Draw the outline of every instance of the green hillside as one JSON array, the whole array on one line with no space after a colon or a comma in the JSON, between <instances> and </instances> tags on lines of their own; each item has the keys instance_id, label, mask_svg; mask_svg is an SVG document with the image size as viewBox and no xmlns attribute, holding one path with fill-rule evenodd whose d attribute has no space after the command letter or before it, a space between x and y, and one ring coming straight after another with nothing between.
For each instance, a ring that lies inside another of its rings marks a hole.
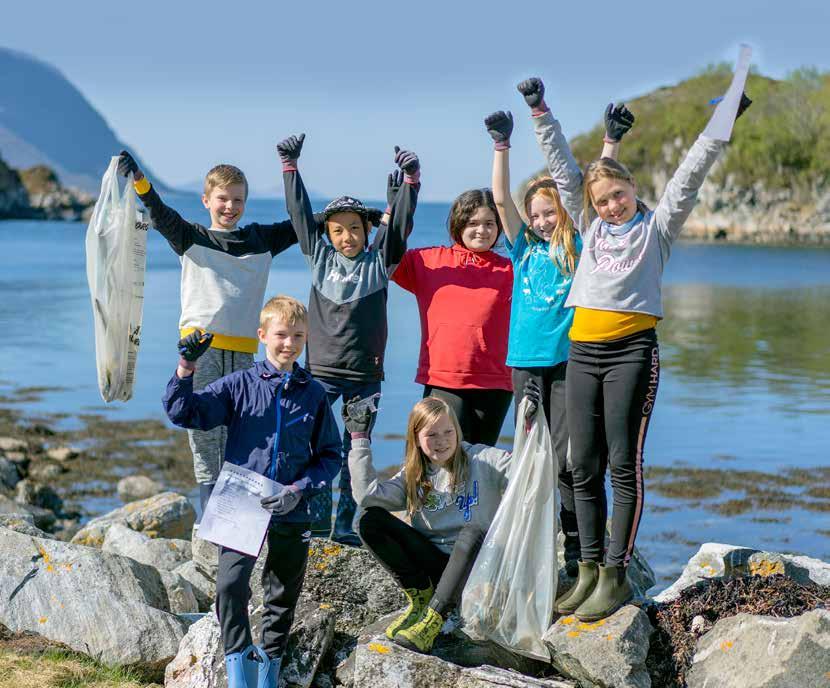
<instances>
[{"instance_id":1,"label":"green hillside","mask_svg":"<svg viewBox=\"0 0 830 688\"><path fill-rule=\"evenodd\" d=\"M746 89L754 103L735 127L731 144L723 162L711 176L717 185L729 177L730 185L746 189L760 184L768 191L786 188L790 199L813 195L830 184L830 73L820 73L811 69L801 69L780 82L751 72ZM643 197L653 199L655 195L655 179L666 179L675 169L685 151L704 128L713 110L708 103L712 98L725 92L731 80L731 66L725 64L711 66L698 75L671 87L664 87L627 103L637 119L635 126L623 141L620 158L634 173ZM599 122L591 131L576 137L571 143L576 159L584 166L596 156L603 132Z\"/></svg>"}]
</instances>

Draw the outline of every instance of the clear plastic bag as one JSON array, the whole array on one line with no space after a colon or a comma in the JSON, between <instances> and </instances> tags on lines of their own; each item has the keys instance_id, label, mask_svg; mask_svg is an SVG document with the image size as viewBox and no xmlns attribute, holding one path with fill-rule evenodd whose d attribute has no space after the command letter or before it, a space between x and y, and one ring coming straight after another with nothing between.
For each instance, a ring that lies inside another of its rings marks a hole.
<instances>
[{"instance_id":1,"label":"clear plastic bag","mask_svg":"<svg viewBox=\"0 0 830 688\"><path fill-rule=\"evenodd\" d=\"M462 594L461 614L464 620L464 631L476 640L491 640L521 654L546 661L551 658L542 638L552 619L557 583L556 537L557 533L557 476L550 437L544 415L540 411L527 433L521 421L516 430L508 486L479 553ZM523 419L527 401L522 400L517 416Z\"/></svg>"},{"instance_id":2,"label":"clear plastic bag","mask_svg":"<svg viewBox=\"0 0 830 688\"><path fill-rule=\"evenodd\" d=\"M129 400L132 395L141 331L148 222L144 221L142 212L137 209L132 174L128 176L125 192L120 193L117 169L118 157L113 157L103 177L100 195L93 212L86 235L87 275L93 310L98 384L101 395L105 402Z\"/></svg>"}]
</instances>

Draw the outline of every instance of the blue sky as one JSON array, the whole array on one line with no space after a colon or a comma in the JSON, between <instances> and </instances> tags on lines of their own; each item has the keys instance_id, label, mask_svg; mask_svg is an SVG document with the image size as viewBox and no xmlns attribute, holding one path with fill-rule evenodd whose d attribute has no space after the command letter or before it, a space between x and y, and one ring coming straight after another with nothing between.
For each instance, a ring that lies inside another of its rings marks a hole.
<instances>
[{"instance_id":1,"label":"blue sky","mask_svg":"<svg viewBox=\"0 0 830 688\"><path fill-rule=\"evenodd\" d=\"M56 66L82 91L124 141L135 147L166 181L175 185L199 179L214 163L232 162L245 170L255 191L282 187L274 143L292 133L307 132L301 170L309 187L325 197L347 193L368 198L382 198L395 144L417 150L423 161L422 199L448 200L467 188L490 185L491 146L481 120L494 109L512 109L516 120L511 165L514 181L532 172L542 164L516 83L527 76L540 75L548 85L548 102L569 136L586 130L599 119L607 101L629 98L689 76L713 61L734 61L740 41L754 46L754 62L763 73L777 78L802 65L830 69L826 32L830 22L830 4L826 0L654 2L482 2L421 0L417 2L208 2L144 0L118 3L94 0L70 3L15 3L5 8L0 44L29 53Z\"/></svg>"}]
</instances>

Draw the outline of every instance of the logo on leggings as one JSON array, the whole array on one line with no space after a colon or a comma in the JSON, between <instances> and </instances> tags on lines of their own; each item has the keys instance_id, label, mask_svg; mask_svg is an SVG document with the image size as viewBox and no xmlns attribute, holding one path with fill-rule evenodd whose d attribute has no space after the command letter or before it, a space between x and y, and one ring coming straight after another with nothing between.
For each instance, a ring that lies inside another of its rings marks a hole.
<instances>
[{"instance_id":1,"label":"logo on leggings","mask_svg":"<svg viewBox=\"0 0 830 688\"><path fill-rule=\"evenodd\" d=\"M473 490L471 495L465 493L457 495L455 502L457 507L463 514L463 520L468 523L471 519L472 511L472 507L478 505L478 481L473 479Z\"/></svg>"},{"instance_id":2,"label":"logo on leggings","mask_svg":"<svg viewBox=\"0 0 830 688\"><path fill-rule=\"evenodd\" d=\"M643 415L649 415L653 409L655 401L659 378L659 354L658 347L653 347L651 354L651 366L650 371L649 384L644 404L643 403L642 412Z\"/></svg>"}]
</instances>

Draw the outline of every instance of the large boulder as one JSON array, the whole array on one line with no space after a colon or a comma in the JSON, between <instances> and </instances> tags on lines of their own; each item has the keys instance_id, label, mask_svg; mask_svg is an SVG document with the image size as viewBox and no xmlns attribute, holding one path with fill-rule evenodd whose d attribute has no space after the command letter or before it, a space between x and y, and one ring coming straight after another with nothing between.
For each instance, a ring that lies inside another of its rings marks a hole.
<instances>
[{"instance_id":1,"label":"large boulder","mask_svg":"<svg viewBox=\"0 0 830 688\"><path fill-rule=\"evenodd\" d=\"M218 546L213 543L198 537L198 525L194 525L192 529L191 543L192 549L192 560L199 570L208 578L215 582L218 565Z\"/></svg>"},{"instance_id":2,"label":"large boulder","mask_svg":"<svg viewBox=\"0 0 830 688\"><path fill-rule=\"evenodd\" d=\"M0 514L7 515L14 515L22 513L27 513L32 517L34 525L41 529L47 530L52 528L56 522L56 516L52 511L34 505L26 504L22 504L0 493Z\"/></svg>"},{"instance_id":3,"label":"large boulder","mask_svg":"<svg viewBox=\"0 0 830 688\"><path fill-rule=\"evenodd\" d=\"M830 610L817 609L793 618L782 618L741 614L718 621L712 629L699 640L691 667L686 676L688 688L772 688L822 686L830 684Z\"/></svg>"},{"instance_id":4,"label":"large boulder","mask_svg":"<svg viewBox=\"0 0 830 688\"><path fill-rule=\"evenodd\" d=\"M546 632L544 639L551 652L551 660L554 667L565 676L576 680L579 685L588 688L599 686L606 688L651 688L651 681L645 665L653 629L645 612L632 605L626 605L610 617L593 623L583 623L573 616L561 617Z\"/></svg>"},{"instance_id":5,"label":"large boulder","mask_svg":"<svg viewBox=\"0 0 830 688\"><path fill-rule=\"evenodd\" d=\"M199 612L209 612L215 599L216 591L216 586L215 581L204 574L194 561L188 561L177 567L173 572L179 575L190 583L191 587L196 599Z\"/></svg>"},{"instance_id":6,"label":"large boulder","mask_svg":"<svg viewBox=\"0 0 830 688\"><path fill-rule=\"evenodd\" d=\"M195 520L195 512L187 497L173 492L165 492L150 498L130 503L109 513L91 520L71 539L73 543L99 547L103 545L108 530L116 522L154 538L187 538Z\"/></svg>"},{"instance_id":7,"label":"large boulder","mask_svg":"<svg viewBox=\"0 0 830 688\"><path fill-rule=\"evenodd\" d=\"M5 528L22 534L50 539L55 539L53 535L47 533L41 530L34 525L34 520L31 514L27 512L13 514L0 514L0 528Z\"/></svg>"},{"instance_id":8,"label":"large boulder","mask_svg":"<svg viewBox=\"0 0 830 688\"><path fill-rule=\"evenodd\" d=\"M150 498L164 491L163 486L159 483L146 476L139 475L137 476L129 476L121 479L117 484L117 492L122 501L129 502Z\"/></svg>"},{"instance_id":9,"label":"large boulder","mask_svg":"<svg viewBox=\"0 0 830 688\"><path fill-rule=\"evenodd\" d=\"M767 552L754 549L719 543L705 543L689 561L677 581L654 598L656 602L668 602L677 598L682 591L702 580L714 578L730 578L746 575L756 575L765 576L777 574L784 574L800 583L812 582L824 586L830 586L830 564L810 557Z\"/></svg>"},{"instance_id":10,"label":"large boulder","mask_svg":"<svg viewBox=\"0 0 830 688\"><path fill-rule=\"evenodd\" d=\"M87 654L106 664L137 667L150 672L158 672L176 653L187 628L187 623L171 613L168 594L159 571L128 558L54 540L29 536L0 527L0 622L15 632L31 631Z\"/></svg>"},{"instance_id":11,"label":"large boulder","mask_svg":"<svg viewBox=\"0 0 830 688\"><path fill-rule=\"evenodd\" d=\"M120 523L115 523L107 531L102 547L103 551L119 554L162 570L171 571L191 559L191 544L188 540L161 538L152 538L144 533L136 531Z\"/></svg>"}]
</instances>

